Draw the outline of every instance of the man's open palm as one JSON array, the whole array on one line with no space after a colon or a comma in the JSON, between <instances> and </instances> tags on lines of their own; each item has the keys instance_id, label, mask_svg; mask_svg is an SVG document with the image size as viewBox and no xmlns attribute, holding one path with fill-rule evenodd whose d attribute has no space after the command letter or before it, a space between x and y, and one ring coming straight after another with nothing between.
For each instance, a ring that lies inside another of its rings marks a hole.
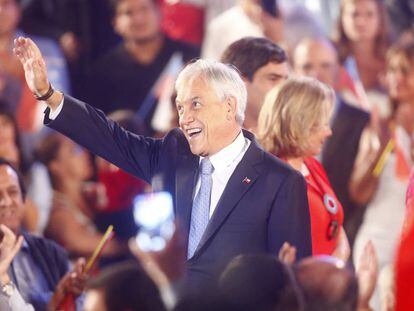
<instances>
[{"instance_id":1,"label":"man's open palm","mask_svg":"<svg viewBox=\"0 0 414 311\"><path fill-rule=\"evenodd\" d=\"M27 38L20 37L14 40L14 46L13 52L18 58L22 64L24 69L26 82L27 82L28 86L33 93L39 95L44 95L48 90L49 86L49 82L47 78L47 71L45 62L39 49L36 45L31 39Z\"/></svg>"},{"instance_id":2,"label":"man's open palm","mask_svg":"<svg viewBox=\"0 0 414 311\"><path fill-rule=\"evenodd\" d=\"M1 223L0 229L3 234L3 237L0 243L0 276L6 274L13 259L19 251L22 245L23 241L23 237L21 236L17 238L13 231L6 226Z\"/></svg>"}]
</instances>

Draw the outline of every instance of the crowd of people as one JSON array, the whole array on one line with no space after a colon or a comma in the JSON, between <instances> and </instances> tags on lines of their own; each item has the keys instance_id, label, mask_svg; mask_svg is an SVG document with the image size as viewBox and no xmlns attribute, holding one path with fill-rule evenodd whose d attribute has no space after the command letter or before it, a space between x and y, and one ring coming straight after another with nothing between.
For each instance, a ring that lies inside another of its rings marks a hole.
<instances>
[{"instance_id":1,"label":"crowd of people","mask_svg":"<svg viewBox=\"0 0 414 311\"><path fill-rule=\"evenodd\" d=\"M237 0L110 0L106 1L54 0L0 0L0 310L360 310L413 310L411 278L414 262L411 250L414 240L414 9L410 1L356 0L316 1L327 25L336 20L334 29L327 28L307 1ZM172 195L176 229L161 252L141 249L134 238L140 229L134 218L134 200L139 194L166 191ZM94 267L87 264L112 224L116 236L106 242Z\"/></svg>"}]
</instances>

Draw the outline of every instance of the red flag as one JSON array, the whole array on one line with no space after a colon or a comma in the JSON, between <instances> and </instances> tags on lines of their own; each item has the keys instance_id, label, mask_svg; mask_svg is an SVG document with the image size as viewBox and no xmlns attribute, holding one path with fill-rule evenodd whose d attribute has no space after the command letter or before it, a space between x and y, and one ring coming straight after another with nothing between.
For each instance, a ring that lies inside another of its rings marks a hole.
<instances>
[{"instance_id":1,"label":"red flag","mask_svg":"<svg viewBox=\"0 0 414 311\"><path fill-rule=\"evenodd\" d=\"M67 294L60 304L59 305L57 310L60 311L76 311L76 300L73 294Z\"/></svg>"},{"instance_id":2,"label":"red flag","mask_svg":"<svg viewBox=\"0 0 414 311\"><path fill-rule=\"evenodd\" d=\"M89 259L86 265L85 269L85 273L89 273L94 266L101 254L103 250L108 244L110 240L114 237L113 227L111 224L107 229L101 240L95 250L93 254ZM71 293L67 293L59 305L57 309L59 311L76 311L76 300L75 296Z\"/></svg>"},{"instance_id":3,"label":"red flag","mask_svg":"<svg viewBox=\"0 0 414 311\"><path fill-rule=\"evenodd\" d=\"M414 293L414 286L411 285L414 283L414 254L413 250L414 240L414 171L412 172L408 187L406 199L407 210L404 229L396 260L395 268L396 270L396 306L395 311L412 311L414 305L413 301Z\"/></svg>"}]
</instances>

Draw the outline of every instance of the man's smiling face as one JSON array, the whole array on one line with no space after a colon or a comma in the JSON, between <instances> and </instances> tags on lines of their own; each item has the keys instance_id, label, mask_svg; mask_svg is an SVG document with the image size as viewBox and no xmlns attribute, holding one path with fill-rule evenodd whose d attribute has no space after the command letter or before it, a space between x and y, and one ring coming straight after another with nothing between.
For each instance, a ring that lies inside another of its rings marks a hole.
<instances>
[{"instance_id":1,"label":"man's smiling face","mask_svg":"<svg viewBox=\"0 0 414 311\"><path fill-rule=\"evenodd\" d=\"M23 219L24 211L24 204L22 194L19 183L18 177L14 170L7 165L0 165L0 223L5 225L9 228L16 233L19 229Z\"/></svg>"},{"instance_id":2,"label":"man's smiling face","mask_svg":"<svg viewBox=\"0 0 414 311\"><path fill-rule=\"evenodd\" d=\"M238 126L235 116L235 109L237 105L234 103L234 99L224 99L220 98L213 88L209 85L200 77L196 77L190 79L177 93L176 104L179 116L179 124L189 143L192 153L204 157L210 156L216 153L231 143L234 138L234 133Z\"/></svg>"}]
</instances>

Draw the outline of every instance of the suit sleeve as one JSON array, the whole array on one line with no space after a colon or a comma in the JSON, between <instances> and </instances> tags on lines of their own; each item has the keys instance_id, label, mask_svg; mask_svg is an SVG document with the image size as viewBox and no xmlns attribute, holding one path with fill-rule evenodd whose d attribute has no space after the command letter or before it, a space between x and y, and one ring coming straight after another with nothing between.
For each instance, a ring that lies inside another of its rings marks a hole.
<instances>
[{"instance_id":1,"label":"suit sleeve","mask_svg":"<svg viewBox=\"0 0 414 311\"><path fill-rule=\"evenodd\" d=\"M69 96L65 96L64 102L62 110L54 120L49 119L50 110L46 109L44 122L47 126L58 131L95 154L105 159L126 171L150 183L152 174L158 162L159 150L162 144L160 140L139 136L127 131L122 128L115 122L106 117L103 112L94 108L87 104L72 98Z\"/></svg>"},{"instance_id":2,"label":"suit sleeve","mask_svg":"<svg viewBox=\"0 0 414 311\"><path fill-rule=\"evenodd\" d=\"M296 247L297 251L296 256L299 259L312 255L311 229L310 220L310 216L308 204L306 183L303 177L298 172L291 172L285 179L279 190L273 203L268 225L268 245L270 253L277 254L285 241Z\"/></svg>"}]
</instances>

